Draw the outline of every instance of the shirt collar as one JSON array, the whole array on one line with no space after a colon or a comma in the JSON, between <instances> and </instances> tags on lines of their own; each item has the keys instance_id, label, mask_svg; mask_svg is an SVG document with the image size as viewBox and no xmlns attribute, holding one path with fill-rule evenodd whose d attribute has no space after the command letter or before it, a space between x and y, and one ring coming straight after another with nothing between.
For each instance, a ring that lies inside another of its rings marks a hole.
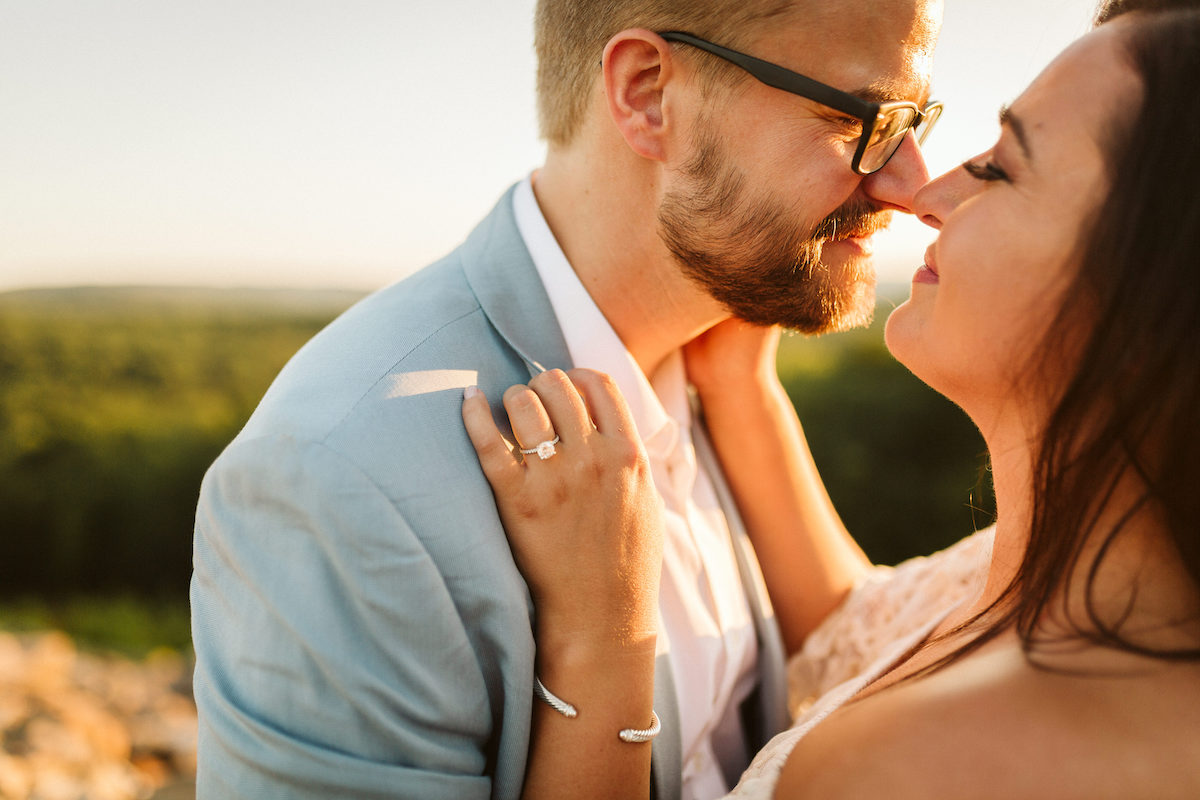
<instances>
[{"instance_id":1,"label":"shirt collar","mask_svg":"<svg viewBox=\"0 0 1200 800\"><path fill-rule=\"evenodd\" d=\"M604 372L611 376L624 395L649 456L670 454L688 430L690 422L686 377L681 353L677 351L669 356L655 374L652 386L575 273L545 220L533 192L532 176L528 176L517 186L512 198L517 226L546 290L574 364Z\"/></svg>"}]
</instances>

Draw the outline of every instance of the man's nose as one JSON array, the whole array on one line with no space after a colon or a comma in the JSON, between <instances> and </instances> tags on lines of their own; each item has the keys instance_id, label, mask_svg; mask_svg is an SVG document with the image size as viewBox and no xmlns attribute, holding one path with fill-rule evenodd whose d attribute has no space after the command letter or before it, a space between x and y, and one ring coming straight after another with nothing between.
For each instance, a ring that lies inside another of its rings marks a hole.
<instances>
[{"instance_id":1,"label":"man's nose","mask_svg":"<svg viewBox=\"0 0 1200 800\"><path fill-rule=\"evenodd\" d=\"M893 209L912 214L916 192L929 181L928 170L915 134L909 130L899 147L884 167L863 179L862 188L866 195L883 209Z\"/></svg>"}]
</instances>

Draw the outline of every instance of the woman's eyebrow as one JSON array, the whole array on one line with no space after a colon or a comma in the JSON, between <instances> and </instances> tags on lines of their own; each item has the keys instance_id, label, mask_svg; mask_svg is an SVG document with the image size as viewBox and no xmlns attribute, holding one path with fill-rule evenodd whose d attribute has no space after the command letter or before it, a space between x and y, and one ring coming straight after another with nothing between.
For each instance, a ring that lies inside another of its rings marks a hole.
<instances>
[{"instance_id":1,"label":"woman's eyebrow","mask_svg":"<svg viewBox=\"0 0 1200 800\"><path fill-rule=\"evenodd\" d=\"M1031 160L1031 152L1026 134L1026 129L1021 119L1015 115L1010 106L1006 104L1001 107L999 113L999 122L1002 127L1007 127L1012 130L1024 155L1027 160Z\"/></svg>"}]
</instances>

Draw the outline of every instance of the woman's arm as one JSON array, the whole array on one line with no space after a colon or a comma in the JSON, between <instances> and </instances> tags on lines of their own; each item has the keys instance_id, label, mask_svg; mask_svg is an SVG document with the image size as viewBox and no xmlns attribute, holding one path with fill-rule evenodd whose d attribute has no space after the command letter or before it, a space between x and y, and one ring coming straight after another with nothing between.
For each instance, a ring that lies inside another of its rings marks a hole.
<instances>
[{"instance_id":1,"label":"woman's arm","mask_svg":"<svg viewBox=\"0 0 1200 800\"><path fill-rule=\"evenodd\" d=\"M467 391L462 416L492 490L517 564L528 583L536 610L537 674L547 689L579 711L570 718L543 702L535 702L524 798L648 798L651 744L621 740L621 730L651 728L662 542L662 503L651 481L648 462L627 407L610 379L590 370L551 371L506 391L504 401L519 448L530 449L559 437L546 459L532 453L519 461L495 425L487 399L477 392Z\"/></svg>"},{"instance_id":2,"label":"woman's arm","mask_svg":"<svg viewBox=\"0 0 1200 800\"><path fill-rule=\"evenodd\" d=\"M780 330L762 328L737 320L728 320L704 334L684 348L689 376L701 399L707 426L756 550L789 653L799 650L808 634L836 607L871 564L843 525L830 500L807 445L799 419L777 376L776 359Z\"/></svg>"}]
</instances>

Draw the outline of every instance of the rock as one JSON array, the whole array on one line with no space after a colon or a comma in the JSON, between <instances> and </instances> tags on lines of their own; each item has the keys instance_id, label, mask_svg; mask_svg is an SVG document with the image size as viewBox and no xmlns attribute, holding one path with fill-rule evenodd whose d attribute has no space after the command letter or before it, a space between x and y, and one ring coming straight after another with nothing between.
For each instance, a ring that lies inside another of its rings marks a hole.
<instances>
[{"instance_id":1,"label":"rock","mask_svg":"<svg viewBox=\"0 0 1200 800\"><path fill-rule=\"evenodd\" d=\"M196 715L191 693L191 663L177 653L158 650L141 661L78 652L70 638L57 632L18 636L0 631L0 787L0 797L39 800L139 800L194 797Z\"/></svg>"},{"instance_id":2,"label":"rock","mask_svg":"<svg viewBox=\"0 0 1200 800\"><path fill-rule=\"evenodd\" d=\"M27 761L0 752L0 796L7 798L21 798L30 796L33 783L33 768Z\"/></svg>"}]
</instances>

